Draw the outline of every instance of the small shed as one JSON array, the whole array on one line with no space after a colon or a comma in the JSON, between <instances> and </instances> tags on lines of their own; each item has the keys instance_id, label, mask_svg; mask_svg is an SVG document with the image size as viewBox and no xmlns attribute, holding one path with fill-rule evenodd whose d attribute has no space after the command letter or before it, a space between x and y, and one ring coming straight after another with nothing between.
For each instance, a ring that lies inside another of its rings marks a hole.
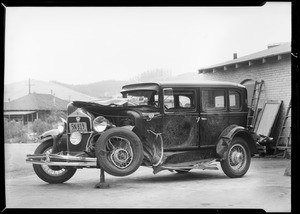
<instances>
[{"instance_id":1,"label":"small shed","mask_svg":"<svg viewBox=\"0 0 300 214\"><path fill-rule=\"evenodd\" d=\"M48 94L32 93L12 101L8 102L4 102L4 118L6 118L10 121L11 120L20 121L27 125L28 122L32 122L36 119L45 119L50 113L53 110L63 111L66 112L67 106L69 102L56 97L54 95Z\"/></svg>"}]
</instances>

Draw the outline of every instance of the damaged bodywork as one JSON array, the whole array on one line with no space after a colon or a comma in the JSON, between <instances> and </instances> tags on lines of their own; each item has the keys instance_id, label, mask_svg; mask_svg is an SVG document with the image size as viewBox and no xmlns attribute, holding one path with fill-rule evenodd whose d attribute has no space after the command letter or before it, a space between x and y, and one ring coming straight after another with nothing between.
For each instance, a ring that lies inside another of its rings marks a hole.
<instances>
[{"instance_id":1,"label":"damaged bodywork","mask_svg":"<svg viewBox=\"0 0 300 214\"><path fill-rule=\"evenodd\" d=\"M70 179L78 168L102 168L108 173L115 176L125 176L131 174L141 166L152 167L155 174L163 170L167 170L179 172L187 172L192 169L217 169L216 162L221 162L222 170L230 177L242 177L249 168L251 156L257 152L255 144L255 134L246 129L247 105L247 93L245 87L235 83L217 82L195 84L173 83L149 83L133 84L124 86L121 91L122 97L103 101L72 101L67 108L68 117L63 126L58 129L48 131L40 136L41 143L33 155L27 155L26 161L32 164L37 175L43 180L49 183L61 183Z\"/></svg>"}]
</instances>

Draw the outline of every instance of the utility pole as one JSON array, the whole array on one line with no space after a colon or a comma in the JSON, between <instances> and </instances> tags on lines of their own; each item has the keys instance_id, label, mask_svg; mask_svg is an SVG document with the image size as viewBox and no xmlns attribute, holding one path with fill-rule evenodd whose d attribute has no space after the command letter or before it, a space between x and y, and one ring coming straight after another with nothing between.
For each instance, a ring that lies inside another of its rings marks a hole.
<instances>
[{"instance_id":1,"label":"utility pole","mask_svg":"<svg viewBox=\"0 0 300 214\"><path fill-rule=\"evenodd\" d=\"M30 82L30 77L29 79L29 84L28 82L29 90L29 94L31 94L31 86L33 86Z\"/></svg>"}]
</instances>

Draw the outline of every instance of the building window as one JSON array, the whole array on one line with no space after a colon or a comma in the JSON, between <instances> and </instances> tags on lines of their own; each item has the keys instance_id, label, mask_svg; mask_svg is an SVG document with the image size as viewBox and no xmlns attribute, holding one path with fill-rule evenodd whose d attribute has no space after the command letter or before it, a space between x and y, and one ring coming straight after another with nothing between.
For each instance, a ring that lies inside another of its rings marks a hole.
<instances>
[{"instance_id":1,"label":"building window","mask_svg":"<svg viewBox=\"0 0 300 214\"><path fill-rule=\"evenodd\" d=\"M221 90L217 89L219 90L203 90L202 93L202 108L204 111L219 110L224 110L226 109L225 96L225 90Z\"/></svg>"}]
</instances>

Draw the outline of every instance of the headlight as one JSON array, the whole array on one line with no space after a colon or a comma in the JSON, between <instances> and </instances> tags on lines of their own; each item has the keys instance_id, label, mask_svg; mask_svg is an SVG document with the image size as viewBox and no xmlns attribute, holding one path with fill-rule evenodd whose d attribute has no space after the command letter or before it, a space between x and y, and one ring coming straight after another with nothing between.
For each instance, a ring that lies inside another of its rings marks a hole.
<instances>
[{"instance_id":1,"label":"headlight","mask_svg":"<svg viewBox=\"0 0 300 214\"><path fill-rule=\"evenodd\" d=\"M59 124L58 127L59 133L63 133L64 131L64 127L66 127L62 124Z\"/></svg>"},{"instance_id":2,"label":"headlight","mask_svg":"<svg viewBox=\"0 0 300 214\"><path fill-rule=\"evenodd\" d=\"M59 131L59 133L63 133L65 131L66 127L66 120L62 118L61 117L61 122L59 123L57 128Z\"/></svg>"},{"instance_id":3,"label":"headlight","mask_svg":"<svg viewBox=\"0 0 300 214\"><path fill-rule=\"evenodd\" d=\"M99 132L103 132L108 127L109 123L109 121L105 118L102 116L98 116L100 117L95 118L93 122L93 127L95 131Z\"/></svg>"},{"instance_id":4,"label":"headlight","mask_svg":"<svg viewBox=\"0 0 300 214\"><path fill-rule=\"evenodd\" d=\"M70 136L70 142L74 145L76 145L80 143L82 138L82 135L78 132L73 132Z\"/></svg>"}]
</instances>

